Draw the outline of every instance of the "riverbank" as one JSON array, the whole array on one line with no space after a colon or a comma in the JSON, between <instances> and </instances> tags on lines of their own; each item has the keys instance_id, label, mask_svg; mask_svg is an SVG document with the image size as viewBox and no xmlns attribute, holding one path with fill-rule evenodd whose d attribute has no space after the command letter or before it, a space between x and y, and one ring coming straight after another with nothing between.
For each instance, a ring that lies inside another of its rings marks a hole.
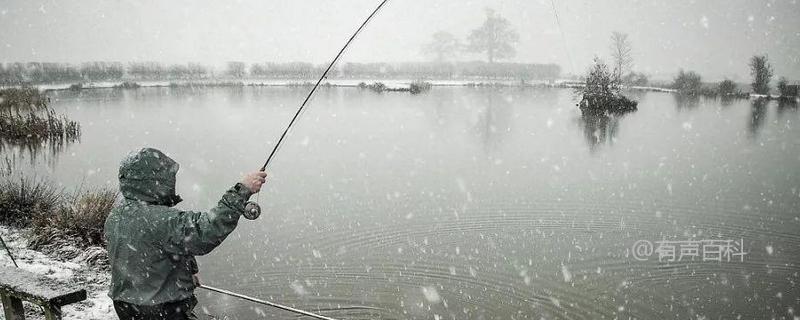
<instances>
[{"instance_id":1,"label":"riverbank","mask_svg":"<svg viewBox=\"0 0 800 320\"><path fill-rule=\"evenodd\" d=\"M180 87L233 87L237 86L294 87L313 86L317 79L205 79L207 80L131 81L114 81L75 83L32 84L31 86L43 91L52 91L71 90L75 91L97 89L122 89ZM434 87L548 87L571 88L584 86L582 82L564 79L523 81L510 79L478 79L444 80L427 79L423 81ZM319 85L326 87L344 87L359 88L361 84L371 84L382 83L388 89L409 89L412 84L421 82L417 79L327 79ZM676 92L672 89L646 86L635 86L630 89L638 90L667 92Z\"/></svg>"},{"instance_id":2,"label":"riverbank","mask_svg":"<svg viewBox=\"0 0 800 320\"><path fill-rule=\"evenodd\" d=\"M107 319L116 319L111 300L107 297L110 275L107 268L91 263L91 257L96 255L100 251L106 252L104 248L96 247L90 247L86 249L81 249L69 244L49 247L48 253L31 249L29 245L32 232L31 228L18 228L6 226L0 226L0 235L5 241L21 269L52 279L55 283L74 285L87 290L87 300L67 306L63 308L64 319L96 320ZM0 256L0 265L13 267L13 263L6 253L2 252ZM33 318L41 313L31 305L26 304L27 316ZM1 313L0 319L5 319Z\"/></svg>"},{"instance_id":3,"label":"riverbank","mask_svg":"<svg viewBox=\"0 0 800 320\"><path fill-rule=\"evenodd\" d=\"M69 193L54 187L47 180L21 179L3 176L8 173L0 170L0 234L15 260L11 259L4 248L0 248L0 265L14 268L14 261L23 270L44 276L53 280L54 286L70 285L87 290L87 300L61 308L65 319L97 320L104 319L116 319L112 301L107 295L111 277L108 256L103 237L103 224L117 198L117 192L105 189ZM30 318L41 318L41 310L26 303L26 316ZM199 308L194 311L206 319L218 319ZM0 314L0 320L6 319Z\"/></svg>"},{"instance_id":4,"label":"riverbank","mask_svg":"<svg viewBox=\"0 0 800 320\"><path fill-rule=\"evenodd\" d=\"M54 285L70 284L87 290L87 300L64 308L65 319L108 319L113 310L111 302L107 295L110 278L107 253L102 240L103 222L116 200L116 192L108 190L80 190L70 193L45 180L18 176L10 166L0 171L0 233L19 267L27 271L53 279ZM14 263L4 249L0 254L0 265L13 267ZM39 315L37 308L31 307L29 313Z\"/></svg>"},{"instance_id":5,"label":"riverbank","mask_svg":"<svg viewBox=\"0 0 800 320\"><path fill-rule=\"evenodd\" d=\"M370 89L378 86L383 90L372 90L379 92L406 92L419 93L414 90L415 85L422 83L428 88L437 87L498 87L521 88L567 88L571 89L582 88L585 84L579 81L565 79L525 81L504 79L493 80L485 79L440 80L382 79L327 79L320 84L321 87L336 87ZM214 87L312 87L317 81L313 79L209 79L205 80L135 81L98 82L45 84L30 85L42 91L75 91L99 89L130 89L134 90L140 88L191 88ZM646 92L679 93L679 91L668 86L627 86L624 90ZM743 93L738 95L724 96L728 98L759 99L767 99L772 100L785 99L778 95L767 95L751 93ZM720 96L715 93L710 95L707 93L696 96Z\"/></svg>"},{"instance_id":6,"label":"riverbank","mask_svg":"<svg viewBox=\"0 0 800 320\"><path fill-rule=\"evenodd\" d=\"M295 87L312 86L316 83L316 79L208 79L203 80L138 81L94 82L88 82L78 85L74 83L64 83L29 85L44 91L52 91L71 90L75 91L96 89L131 88L131 84L135 84L137 88L196 87L237 87L241 86L266 87ZM471 87L502 86L506 87L519 86L541 86L556 85L562 81L541 81L521 82L517 80L424 80L434 86L464 86ZM419 80L405 79L327 79L319 85L325 87L345 87L358 88L360 84L369 84L382 83L387 89L394 90L409 89L412 84L419 82Z\"/></svg>"},{"instance_id":7,"label":"riverbank","mask_svg":"<svg viewBox=\"0 0 800 320\"><path fill-rule=\"evenodd\" d=\"M37 88L42 91L76 91L100 89L127 89L134 90L140 88L186 88L219 87L311 87L316 83L317 79L222 79L186 80L151 80L135 81L131 80L72 83L31 84L27 86ZM408 79L327 79L320 84L321 87L339 87L369 89L376 87L382 88L376 92L409 92L416 93L413 86L422 83L428 88L437 87L500 87L523 88L582 88L585 84L580 81L565 79L523 81L516 79L496 79L428 80L423 81ZM668 86L627 86L624 90L646 92L679 93L679 91ZM772 100L785 99L778 95L767 95L751 93L743 93L729 98L760 99L767 99ZM17 88L21 86L8 86L4 88ZM696 96L709 96L709 94L699 94Z\"/></svg>"}]
</instances>

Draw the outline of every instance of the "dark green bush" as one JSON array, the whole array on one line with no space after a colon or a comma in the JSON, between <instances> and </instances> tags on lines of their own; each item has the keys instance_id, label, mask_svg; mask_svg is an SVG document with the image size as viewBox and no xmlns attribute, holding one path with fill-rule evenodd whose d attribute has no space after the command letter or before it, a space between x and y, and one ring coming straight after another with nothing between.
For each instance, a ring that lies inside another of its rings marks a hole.
<instances>
[{"instance_id":1,"label":"dark green bush","mask_svg":"<svg viewBox=\"0 0 800 320\"><path fill-rule=\"evenodd\" d=\"M418 94L429 91L432 87L432 85L430 82L420 81L415 81L410 84L409 90L411 94Z\"/></svg>"},{"instance_id":2,"label":"dark green bush","mask_svg":"<svg viewBox=\"0 0 800 320\"><path fill-rule=\"evenodd\" d=\"M363 82L362 82L357 86L362 89L368 89L374 92L381 93L388 90L388 89L384 83L380 82L376 82L372 84L367 84Z\"/></svg>"},{"instance_id":3,"label":"dark green bush","mask_svg":"<svg viewBox=\"0 0 800 320\"><path fill-rule=\"evenodd\" d=\"M632 72L630 73L624 77L623 82L624 83L631 86L647 86L649 83L649 78L646 74L642 73L638 73Z\"/></svg>"},{"instance_id":4,"label":"dark green bush","mask_svg":"<svg viewBox=\"0 0 800 320\"><path fill-rule=\"evenodd\" d=\"M789 99L798 97L798 92L800 88L796 85L790 85L785 77L781 77L777 85L781 98Z\"/></svg>"},{"instance_id":5,"label":"dark green bush","mask_svg":"<svg viewBox=\"0 0 800 320\"><path fill-rule=\"evenodd\" d=\"M684 70L680 70L677 76L673 81L672 88L678 91L679 94L694 95L701 94L702 88L701 76L695 72L692 71L684 72Z\"/></svg>"},{"instance_id":6,"label":"dark green bush","mask_svg":"<svg viewBox=\"0 0 800 320\"><path fill-rule=\"evenodd\" d=\"M731 80L726 79L726 80L721 81L718 85L717 91L719 95L724 96L728 96L735 95L739 92L735 83Z\"/></svg>"},{"instance_id":7,"label":"dark green bush","mask_svg":"<svg viewBox=\"0 0 800 320\"><path fill-rule=\"evenodd\" d=\"M112 86L115 88L122 89L135 89L140 88L140 85L138 83L129 81L125 81L120 84Z\"/></svg>"},{"instance_id":8,"label":"dark green bush","mask_svg":"<svg viewBox=\"0 0 800 320\"><path fill-rule=\"evenodd\" d=\"M590 69L585 81L585 86L577 89L577 93L583 96L578 106L584 114L623 113L637 110L637 102L629 99L620 93L620 79L614 75L602 61L595 59L594 66Z\"/></svg>"},{"instance_id":9,"label":"dark green bush","mask_svg":"<svg viewBox=\"0 0 800 320\"><path fill-rule=\"evenodd\" d=\"M773 75L773 70L768 60L767 56L763 55L761 56L753 56L750 61L751 74L753 78L753 81L751 85L754 93L768 95L770 90L770 81Z\"/></svg>"}]
</instances>

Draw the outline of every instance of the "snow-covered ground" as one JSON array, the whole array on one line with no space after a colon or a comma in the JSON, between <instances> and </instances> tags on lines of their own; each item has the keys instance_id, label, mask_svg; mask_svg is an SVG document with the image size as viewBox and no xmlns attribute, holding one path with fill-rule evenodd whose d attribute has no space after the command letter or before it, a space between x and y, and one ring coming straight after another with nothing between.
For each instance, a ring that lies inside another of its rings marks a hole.
<instances>
[{"instance_id":1,"label":"snow-covered ground","mask_svg":"<svg viewBox=\"0 0 800 320\"><path fill-rule=\"evenodd\" d=\"M30 230L0 226L0 235L5 241L14 256L19 267L27 271L45 276L62 283L73 283L87 290L87 300L62 308L64 319L79 319L83 320L104 319L117 319L111 300L107 296L110 279L110 273L99 268L90 266L82 261L84 256L80 255L69 261L61 261L37 251L29 249L27 245L27 234ZM0 265L13 267L13 263L3 248L0 248ZM0 319L5 319L1 313Z\"/></svg>"}]
</instances>

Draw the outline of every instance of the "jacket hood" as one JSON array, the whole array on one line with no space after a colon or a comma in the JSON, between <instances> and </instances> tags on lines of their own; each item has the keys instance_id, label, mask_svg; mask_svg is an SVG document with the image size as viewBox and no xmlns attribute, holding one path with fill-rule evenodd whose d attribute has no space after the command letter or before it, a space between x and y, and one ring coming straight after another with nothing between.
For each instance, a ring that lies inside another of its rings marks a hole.
<instances>
[{"instance_id":1,"label":"jacket hood","mask_svg":"<svg viewBox=\"0 0 800 320\"><path fill-rule=\"evenodd\" d=\"M139 151L128 155L121 163L118 174L121 192L124 198L156 205L174 206L182 200L176 193L175 187L176 181L176 175L179 168L178 163L157 149L151 148L144 148Z\"/></svg>"}]
</instances>

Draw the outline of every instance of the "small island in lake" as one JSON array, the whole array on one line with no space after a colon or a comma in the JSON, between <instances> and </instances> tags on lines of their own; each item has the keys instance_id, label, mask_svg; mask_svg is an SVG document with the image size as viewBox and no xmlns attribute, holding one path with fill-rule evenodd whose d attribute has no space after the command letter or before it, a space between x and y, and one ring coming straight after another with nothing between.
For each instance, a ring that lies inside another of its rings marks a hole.
<instances>
[{"instance_id":1,"label":"small island in lake","mask_svg":"<svg viewBox=\"0 0 800 320\"><path fill-rule=\"evenodd\" d=\"M595 63L590 69L585 82L585 86L577 89L577 93L582 96L581 100L578 105L583 114L621 114L637 110L637 102L630 99L621 94L621 78L615 73L610 72L606 64L595 58Z\"/></svg>"}]
</instances>

